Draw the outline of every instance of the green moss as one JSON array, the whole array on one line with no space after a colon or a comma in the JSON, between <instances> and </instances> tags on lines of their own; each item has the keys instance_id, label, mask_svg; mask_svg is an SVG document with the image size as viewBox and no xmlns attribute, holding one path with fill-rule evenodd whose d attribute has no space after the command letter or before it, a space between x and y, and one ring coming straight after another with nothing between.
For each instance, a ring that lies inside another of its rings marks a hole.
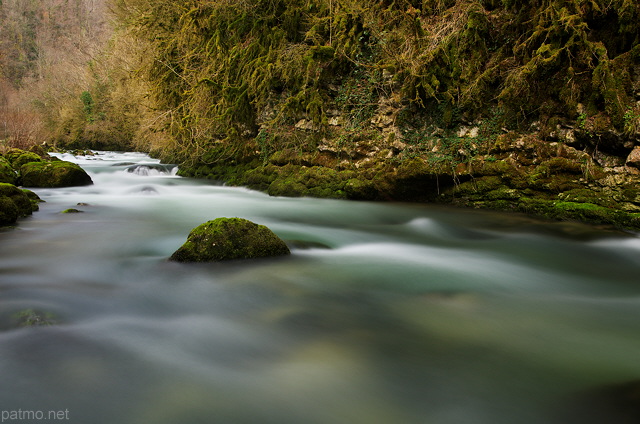
<instances>
[{"instance_id":1,"label":"green moss","mask_svg":"<svg viewBox=\"0 0 640 424\"><path fill-rule=\"evenodd\" d=\"M369 180L356 178L351 178L346 181L345 188L345 192L346 196L350 199L357 200L375 200L378 196L378 192L373 182Z\"/></svg>"},{"instance_id":2,"label":"green moss","mask_svg":"<svg viewBox=\"0 0 640 424\"><path fill-rule=\"evenodd\" d=\"M219 218L200 225L191 231L185 243L172 255L170 259L179 262L204 262L267 257L286 255L291 253L285 243L266 227L241 218Z\"/></svg>"},{"instance_id":3,"label":"green moss","mask_svg":"<svg viewBox=\"0 0 640 424\"><path fill-rule=\"evenodd\" d=\"M4 226L13 225L17 220L19 216L19 210L15 203L9 197L0 195L0 226Z\"/></svg>"},{"instance_id":4,"label":"green moss","mask_svg":"<svg viewBox=\"0 0 640 424\"><path fill-rule=\"evenodd\" d=\"M509 163L505 160L497 160L493 161L486 161L480 164L478 171L483 175L498 176L505 176L512 175L517 172L513 165Z\"/></svg>"},{"instance_id":5,"label":"green moss","mask_svg":"<svg viewBox=\"0 0 640 424\"><path fill-rule=\"evenodd\" d=\"M301 197L306 195L308 191L307 187L303 184L295 179L295 177L278 177L270 184L267 190L267 193L272 196L297 197Z\"/></svg>"},{"instance_id":6,"label":"green moss","mask_svg":"<svg viewBox=\"0 0 640 424\"><path fill-rule=\"evenodd\" d=\"M21 327L30 327L49 326L57 324L57 320L54 314L47 312L38 311L33 309L27 309L17 312L12 315L12 321L14 326Z\"/></svg>"},{"instance_id":7,"label":"green moss","mask_svg":"<svg viewBox=\"0 0 640 424\"><path fill-rule=\"evenodd\" d=\"M270 195L277 196L299 197L306 196L328 198L343 198L347 197L345 190L345 176L337 171L329 168L318 166L309 167L301 166L288 165L278 170L277 175L269 185L267 191Z\"/></svg>"},{"instance_id":8,"label":"green moss","mask_svg":"<svg viewBox=\"0 0 640 424\"><path fill-rule=\"evenodd\" d=\"M461 183L454 187L454 193L457 195L467 195L480 194L495 190L502 186L503 182L501 178L497 176L485 176Z\"/></svg>"},{"instance_id":9,"label":"green moss","mask_svg":"<svg viewBox=\"0 0 640 424\"><path fill-rule=\"evenodd\" d=\"M42 157L37 154L30 152L25 152L12 159L12 164L15 169L19 169L23 165L30 162L41 162L43 161Z\"/></svg>"},{"instance_id":10,"label":"green moss","mask_svg":"<svg viewBox=\"0 0 640 424\"><path fill-rule=\"evenodd\" d=\"M13 148L4 155L8 160L16 169L25 163L32 162L38 162L43 160L41 156L35 153L20 149Z\"/></svg>"},{"instance_id":11,"label":"green moss","mask_svg":"<svg viewBox=\"0 0 640 424\"><path fill-rule=\"evenodd\" d=\"M636 213L630 213L615 209L601 206L591 203L583 203L547 200L538 198L521 198L518 203L519 210L552 219L569 220L574 220L596 224L607 224L622 228L636 229L640 229L640 214Z\"/></svg>"},{"instance_id":12,"label":"green moss","mask_svg":"<svg viewBox=\"0 0 640 424\"><path fill-rule=\"evenodd\" d=\"M570 218L599 223L615 223L626 214L616 210L600 206L590 203L562 202L558 202L554 204L554 213L560 218Z\"/></svg>"},{"instance_id":13,"label":"green moss","mask_svg":"<svg viewBox=\"0 0 640 424\"><path fill-rule=\"evenodd\" d=\"M33 208L31 200L27 194L22 190L18 188L11 184L0 183L0 196L8 198L14 203L17 208L19 218L20 217L24 217L29 215L33 212Z\"/></svg>"},{"instance_id":14,"label":"green moss","mask_svg":"<svg viewBox=\"0 0 640 424\"><path fill-rule=\"evenodd\" d=\"M591 189L579 188L562 193L561 197L563 201L577 203L594 204L600 206L612 208L616 208L616 202L609 196L605 196L600 192Z\"/></svg>"},{"instance_id":15,"label":"green moss","mask_svg":"<svg viewBox=\"0 0 640 424\"><path fill-rule=\"evenodd\" d=\"M64 210L60 213L65 214L73 214L82 213L83 211L73 208L68 209Z\"/></svg>"},{"instance_id":16,"label":"green moss","mask_svg":"<svg viewBox=\"0 0 640 424\"><path fill-rule=\"evenodd\" d=\"M528 173L526 177L529 186L536 189L559 193L573 190L583 188L583 184L580 181L580 177L584 176L587 171L583 163L563 157L557 157L543 162Z\"/></svg>"},{"instance_id":17,"label":"green moss","mask_svg":"<svg viewBox=\"0 0 640 424\"><path fill-rule=\"evenodd\" d=\"M21 166L20 170L22 185L29 187L41 187L48 188L91 185L93 183L89 175L78 165L70 162L62 161L52 161L50 162L33 162L27 163Z\"/></svg>"},{"instance_id":18,"label":"green moss","mask_svg":"<svg viewBox=\"0 0 640 424\"><path fill-rule=\"evenodd\" d=\"M484 197L488 200L494 201L497 200L516 200L520 198L522 194L518 190L504 186L497 189L487 192Z\"/></svg>"},{"instance_id":19,"label":"green moss","mask_svg":"<svg viewBox=\"0 0 640 424\"><path fill-rule=\"evenodd\" d=\"M17 173L16 173L11 164L6 158L0 156L0 183L8 183L12 184L16 182Z\"/></svg>"},{"instance_id":20,"label":"green moss","mask_svg":"<svg viewBox=\"0 0 640 424\"><path fill-rule=\"evenodd\" d=\"M32 210L34 212L39 210L39 203L45 202L36 194L36 193L30 190L26 189L22 189L23 193L28 197L31 202Z\"/></svg>"}]
</instances>

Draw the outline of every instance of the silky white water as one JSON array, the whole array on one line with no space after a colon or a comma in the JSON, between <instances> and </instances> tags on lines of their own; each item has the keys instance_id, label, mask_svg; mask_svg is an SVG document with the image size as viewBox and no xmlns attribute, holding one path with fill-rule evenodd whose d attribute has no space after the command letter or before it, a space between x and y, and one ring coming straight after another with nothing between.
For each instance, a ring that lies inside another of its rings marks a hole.
<instances>
[{"instance_id":1,"label":"silky white water","mask_svg":"<svg viewBox=\"0 0 640 424\"><path fill-rule=\"evenodd\" d=\"M100 424L189 423L535 424L600 422L591 395L606 387L640 379L640 237L572 223L548 223L518 215L452 209L426 205L392 204L299 198L275 198L259 192L178 177L173 167L163 165L143 154L102 152L92 157L59 156L79 163L91 174L94 186L35 190L45 202L33 216L19 222L18 228L0 231L0 316L5 324L0 336L0 411L68 410L68 422ZM210 264L181 264L167 261L195 226L218 217L244 217L269 227L292 246L292 256L278 259ZM54 313L58 326L15 329L6 324L15 312L28 309ZM61 214L67 208L77 208L83 213Z\"/></svg>"}]
</instances>

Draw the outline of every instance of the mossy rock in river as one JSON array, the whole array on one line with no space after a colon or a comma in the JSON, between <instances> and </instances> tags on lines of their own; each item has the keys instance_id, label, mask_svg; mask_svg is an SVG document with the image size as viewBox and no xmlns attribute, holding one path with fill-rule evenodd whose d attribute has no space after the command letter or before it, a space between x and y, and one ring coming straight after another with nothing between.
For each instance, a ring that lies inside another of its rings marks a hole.
<instances>
[{"instance_id":1,"label":"mossy rock in river","mask_svg":"<svg viewBox=\"0 0 640 424\"><path fill-rule=\"evenodd\" d=\"M0 183L8 183L12 184L15 183L16 177L16 173L8 160L0 155Z\"/></svg>"},{"instance_id":2,"label":"mossy rock in river","mask_svg":"<svg viewBox=\"0 0 640 424\"><path fill-rule=\"evenodd\" d=\"M31 203L31 208L33 212L35 212L39 210L39 203L45 202L36 194L36 193L30 190L26 189L23 188L22 191L29 199Z\"/></svg>"},{"instance_id":3,"label":"mossy rock in river","mask_svg":"<svg viewBox=\"0 0 640 424\"><path fill-rule=\"evenodd\" d=\"M25 164L20 167L20 172L22 179L22 185L29 187L34 187L51 188L77 186L91 185L93 182L90 177L79 165L65 161L53 161L49 162L30 162Z\"/></svg>"},{"instance_id":4,"label":"mossy rock in river","mask_svg":"<svg viewBox=\"0 0 640 424\"><path fill-rule=\"evenodd\" d=\"M240 218L219 218L200 225L191 231L185 243L171 256L170 260L181 262L207 262L280 256L291 254L285 242L265 226L256 224L248 220Z\"/></svg>"},{"instance_id":5,"label":"mossy rock in river","mask_svg":"<svg viewBox=\"0 0 640 424\"><path fill-rule=\"evenodd\" d=\"M14 224L17 220L19 216L19 212L17 207L13 201L9 197L0 195L0 226L6 226Z\"/></svg>"},{"instance_id":6,"label":"mossy rock in river","mask_svg":"<svg viewBox=\"0 0 640 424\"><path fill-rule=\"evenodd\" d=\"M11 184L4 183L0 183L0 197L8 199L16 207L17 217L10 222L6 222L2 225L7 225L13 223L18 218L30 215L34 210L34 205L27 193ZM13 217L13 209L5 200L1 206L3 212L5 212L7 217Z\"/></svg>"},{"instance_id":7,"label":"mossy rock in river","mask_svg":"<svg viewBox=\"0 0 640 424\"><path fill-rule=\"evenodd\" d=\"M43 158L39 155L33 152L21 150L22 149L13 149L4 155L12 165L14 169L19 169L23 165L30 162L42 162Z\"/></svg>"}]
</instances>

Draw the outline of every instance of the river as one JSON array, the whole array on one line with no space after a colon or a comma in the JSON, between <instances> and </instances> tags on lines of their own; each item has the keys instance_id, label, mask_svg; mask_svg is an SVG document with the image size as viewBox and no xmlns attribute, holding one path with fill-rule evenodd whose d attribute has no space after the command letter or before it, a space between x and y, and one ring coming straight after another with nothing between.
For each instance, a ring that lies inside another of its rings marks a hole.
<instances>
[{"instance_id":1,"label":"river","mask_svg":"<svg viewBox=\"0 0 640 424\"><path fill-rule=\"evenodd\" d=\"M255 191L174 176L175 170L142 154L101 152L93 156L57 155L85 167L95 182L93 186L34 190L45 202L33 216L20 221L17 228L0 232L0 314L4 330L0 334L0 411L65 411L69 423L113 424L270 423L279 424L528 424L613 422L598 401L602 388L640 379L640 237L570 222L545 222L521 215L444 208L431 205L378 203L305 198L278 198ZM291 257L212 264L186 264L167 261L195 226L218 217L243 217L269 227L292 246ZM53 313L58 325L15 329L6 325L12 315L25 308ZM83 213L61 214L67 208L77 208Z\"/></svg>"}]
</instances>

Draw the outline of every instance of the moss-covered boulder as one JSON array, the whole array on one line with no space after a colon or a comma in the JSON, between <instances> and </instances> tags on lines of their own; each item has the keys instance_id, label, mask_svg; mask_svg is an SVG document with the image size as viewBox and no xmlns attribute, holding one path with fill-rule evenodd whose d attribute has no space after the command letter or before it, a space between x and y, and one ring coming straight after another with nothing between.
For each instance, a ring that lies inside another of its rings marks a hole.
<instances>
[{"instance_id":1,"label":"moss-covered boulder","mask_svg":"<svg viewBox=\"0 0 640 424\"><path fill-rule=\"evenodd\" d=\"M17 220L19 216L19 212L17 207L13 201L9 197L0 195L0 226L5 226L14 224Z\"/></svg>"},{"instance_id":2,"label":"moss-covered boulder","mask_svg":"<svg viewBox=\"0 0 640 424\"><path fill-rule=\"evenodd\" d=\"M89 185L94 184L91 178L79 165L66 161L53 161L49 162L31 162L23 164L19 169L21 176L22 186L31 187L52 188Z\"/></svg>"},{"instance_id":3,"label":"moss-covered boulder","mask_svg":"<svg viewBox=\"0 0 640 424\"><path fill-rule=\"evenodd\" d=\"M200 225L191 231L185 243L171 256L170 260L181 262L206 262L279 256L291 254L285 242L265 226L256 224L248 220L239 218L219 218Z\"/></svg>"},{"instance_id":4,"label":"moss-covered boulder","mask_svg":"<svg viewBox=\"0 0 640 424\"><path fill-rule=\"evenodd\" d=\"M16 177L16 173L8 160L0 155L0 183L8 183L12 184L15 183Z\"/></svg>"},{"instance_id":5,"label":"moss-covered boulder","mask_svg":"<svg viewBox=\"0 0 640 424\"><path fill-rule=\"evenodd\" d=\"M18 213L18 217L22 217L30 215L33 211L33 205L31 200L27 194L22 190L11 184L4 183L0 183L0 196L9 199L16 206Z\"/></svg>"},{"instance_id":6,"label":"moss-covered boulder","mask_svg":"<svg viewBox=\"0 0 640 424\"><path fill-rule=\"evenodd\" d=\"M28 197L31 203L31 207L33 212L35 212L39 210L39 203L45 202L36 194L36 193L30 190L26 189L21 189L24 194Z\"/></svg>"},{"instance_id":7,"label":"moss-covered boulder","mask_svg":"<svg viewBox=\"0 0 640 424\"><path fill-rule=\"evenodd\" d=\"M19 169L23 165L30 162L42 162L43 158L38 154L32 152L19 149L12 149L4 155L12 165L14 169Z\"/></svg>"}]
</instances>

